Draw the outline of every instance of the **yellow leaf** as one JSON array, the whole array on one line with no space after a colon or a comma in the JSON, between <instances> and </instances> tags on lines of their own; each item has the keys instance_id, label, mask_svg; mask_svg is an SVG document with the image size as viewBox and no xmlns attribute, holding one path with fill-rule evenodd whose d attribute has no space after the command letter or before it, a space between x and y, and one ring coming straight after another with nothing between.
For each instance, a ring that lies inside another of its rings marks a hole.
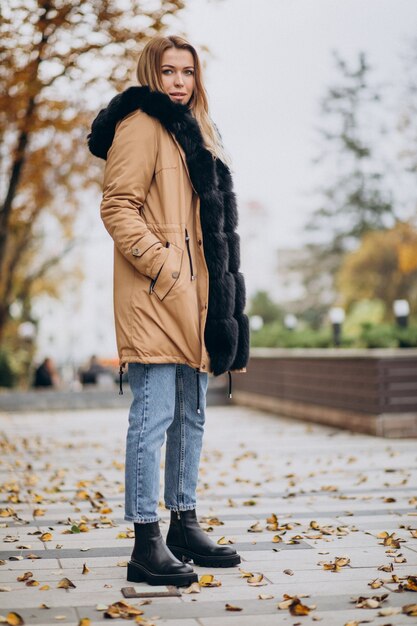
<instances>
[{"instance_id":1,"label":"yellow leaf","mask_svg":"<svg viewBox=\"0 0 417 626\"><path fill-rule=\"evenodd\" d=\"M221 582L220 581L215 579L214 575L208 574L206 574L201 576L198 582L201 587L212 587L221 586Z\"/></svg>"},{"instance_id":2,"label":"yellow leaf","mask_svg":"<svg viewBox=\"0 0 417 626\"><path fill-rule=\"evenodd\" d=\"M234 542L230 539L225 538L227 537L221 536L217 542L217 544L222 545L233 544Z\"/></svg>"},{"instance_id":3,"label":"yellow leaf","mask_svg":"<svg viewBox=\"0 0 417 626\"><path fill-rule=\"evenodd\" d=\"M7 624L11 626L20 626L24 624L25 623L23 619L18 613L14 612L9 612L6 617Z\"/></svg>"},{"instance_id":4,"label":"yellow leaf","mask_svg":"<svg viewBox=\"0 0 417 626\"><path fill-rule=\"evenodd\" d=\"M51 541L53 538L52 534L49 532L44 532L39 538L40 540L44 542Z\"/></svg>"}]
</instances>

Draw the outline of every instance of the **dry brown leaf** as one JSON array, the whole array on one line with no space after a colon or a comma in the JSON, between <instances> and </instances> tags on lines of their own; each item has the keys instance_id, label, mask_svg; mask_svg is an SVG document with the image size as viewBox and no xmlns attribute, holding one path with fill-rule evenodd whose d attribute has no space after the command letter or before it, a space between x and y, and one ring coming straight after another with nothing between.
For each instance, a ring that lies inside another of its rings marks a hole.
<instances>
[{"instance_id":1,"label":"dry brown leaf","mask_svg":"<svg viewBox=\"0 0 417 626\"><path fill-rule=\"evenodd\" d=\"M410 616L417 616L417 604L407 604L409 605L404 605L402 608L402 612Z\"/></svg>"},{"instance_id":2,"label":"dry brown leaf","mask_svg":"<svg viewBox=\"0 0 417 626\"><path fill-rule=\"evenodd\" d=\"M356 608L368 608L372 609L379 608L382 603L386 600L389 595L390 594L386 593L379 596L376 595L371 597L361 596L351 601L356 603Z\"/></svg>"},{"instance_id":3,"label":"dry brown leaf","mask_svg":"<svg viewBox=\"0 0 417 626\"><path fill-rule=\"evenodd\" d=\"M242 609L243 608L227 603L225 605L225 609L229 611L241 611Z\"/></svg>"},{"instance_id":4,"label":"dry brown leaf","mask_svg":"<svg viewBox=\"0 0 417 626\"><path fill-rule=\"evenodd\" d=\"M190 586L183 590L182 593L188 594L195 593L199 593L202 591L198 582L192 582Z\"/></svg>"},{"instance_id":5,"label":"dry brown leaf","mask_svg":"<svg viewBox=\"0 0 417 626\"><path fill-rule=\"evenodd\" d=\"M403 563L407 562L407 560L405 556L401 554L400 554L396 556L395 555L393 562L396 563Z\"/></svg>"},{"instance_id":6,"label":"dry brown leaf","mask_svg":"<svg viewBox=\"0 0 417 626\"><path fill-rule=\"evenodd\" d=\"M33 576L33 573L29 571L28 571L23 574L19 576L18 576L16 580L20 582L21 581L25 581L29 579Z\"/></svg>"},{"instance_id":7,"label":"dry brown leaf","mask_svg":"<svg viewBox=\"0 0 417 626\"><path fill-rule=\"evenodd\" d=\"M247 579L247 583L251 586L262 586L267 584L262 573L260 574L254 575L248 578Z\"/></svg>"},{"instance_id":8,"label":"dry brown leaf","mask_svg":"<svg viewBox=\"0 0 417 626\"><path fill-rule=\"evenodd\" d=\"M315 608L315 606L309 606L302 604L302 603L297 597L290 606L289 610L292 615L308 615L313 608Z\"/></svg>"},{"instance_id":9,"label":"dry brown leaf","mask_svg":"<svg viewBox=\"0 0 417 626\"><path fill-rule=\"evenodd\" d=\"M34 517L41 516L45 515L45 509L38 508L33 511L33 515Z\"/></svg>"},{"instance_id":10,"label":"dry brown leaf","mask_svg":"<svg viewBox=\"0 0 417 626\"><path fill-rule=\"evenodd\" d=\"M404 590L410 591L417 592L417 576L408 576L407 578L407 582L401 585Z\"/></svg>"},{"instance_id":11,"label":"dry brown leaf","mask_svg":"<svg viewBox=\"0 0 417 626\"><path fill-rule=\"evenodd\" d=\"M62 588L66 589L71 588L76 588L76 586L71 580L66 577L64 577L58 582L57 587L58 588Z\"/></svg>"},{"instance_id":12,"label":"dry brown leaf","mask_svg":"<svg viewBox=\"0 0 417 626\"><path fill-rule=\"evenodd\" d=\"M384 607L378 611L378 616L390 616L398 614L402 611L401 607Z\"/></svg>"},{"instance_id":13,"label":"dry brown leaf","mask_svg":"<svg viewBox=\"0 0 417 626\"><path fill-rule=\"evenodd\" d=\"M263 600L273 599L274 597L273 595L269 594L259 594L258 597L258 599Z\"/></svg>"},{"instance_id":14,"label":"dry brown leaf","mask_svg":"<svg viewBox=\"0 0 417 626\"><path fill-rule=\"evenodd\" d=\"M383 543L384 546L399 548L401 547L400 542L400 540L395 537L395 531L391 534L384 538Z\"/></svg>"},{"instance_id":15,"label":"dry brown leaf","mask_svg":"<svg viewBox=\"0 0 417 626\"><path fill-rule=\"evenodd\" d=\"M257 521L257 522L251 525L247 530L249 532L255 533L256 532L263 532L263 529L259 521Z\"/></svg>"},{"instance_id":16,"label":"dry brown leaf","mask_svg":"<svg viewBox=\"0 0 417 626\"><path fill-rule=\"evenodd\" d=\"M240 573L242 578L249 578L253 576L253 573L251 572L246 571L241 568L239 568Z\"/></svg>"}]
</instances>

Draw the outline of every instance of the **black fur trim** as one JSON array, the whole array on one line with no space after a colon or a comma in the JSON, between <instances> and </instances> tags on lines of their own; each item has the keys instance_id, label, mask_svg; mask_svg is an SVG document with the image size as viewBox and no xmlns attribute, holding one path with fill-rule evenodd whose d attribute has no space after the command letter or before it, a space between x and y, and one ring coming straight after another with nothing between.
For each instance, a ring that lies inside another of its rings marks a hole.
<instances>
[{"instance_id":1,"label":"black fur trim","mask_svg":"<svg viewBox=\"0 0 417 626\"><path fill-rule=\"evenodd\" d=\"M151 90L146 86L133 86L113 97L106 108L102 109L92 123L91 130L87 137L89 150L97 157L105 159L113 140L117 123L138 108L155 118L170 132L174 135L184 151L192 182L200 198L200 218L204 241L204 252L209 274L209 297L205 337L206 347L210 357L213 374L217 376L229 370L245 368L249 357L250 334L248 317L243 313L246 299L244 276L239 270L240 262L240 240L237 232L238 218L237 202L230 170L219 158L215 159L205 147L199 124L186 104L174 103L167 94Z\"/></svg>"}]
</instances>

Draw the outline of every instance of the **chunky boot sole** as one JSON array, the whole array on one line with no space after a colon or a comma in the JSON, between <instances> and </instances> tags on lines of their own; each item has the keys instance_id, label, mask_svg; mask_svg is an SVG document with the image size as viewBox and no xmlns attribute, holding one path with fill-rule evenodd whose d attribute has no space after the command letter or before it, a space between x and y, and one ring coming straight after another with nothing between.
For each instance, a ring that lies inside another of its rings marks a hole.
<instances>
[{"instance_id":1,"label":"chunky boot sole","mask_svg":"<svg viewBox=\"0 0 417 626\"><path fill-rule=\"evenodd\" d=\"M218 556L200 555L192 551L185 548L173 546L167 544L171 552L180 560L186 562L193 561L195 565L211 567L232 567L242 562L239 554L237 554Z\"/></svg>"},{"instance_id":2,"label":"chunky boot sole","mask_svg":"<svg viewBox=\"0 0 417 626\"><path fill-rule=\"evenodd\" d=\"M188 586L194 582L198 582L198 576L195 572L180 574L167 574L161 575L155 574L146 569L143 565L129 560L127 568L127 580L131 582L146 582L151 585L163 585L184 586Z\"/></svg>"}]
</instances>

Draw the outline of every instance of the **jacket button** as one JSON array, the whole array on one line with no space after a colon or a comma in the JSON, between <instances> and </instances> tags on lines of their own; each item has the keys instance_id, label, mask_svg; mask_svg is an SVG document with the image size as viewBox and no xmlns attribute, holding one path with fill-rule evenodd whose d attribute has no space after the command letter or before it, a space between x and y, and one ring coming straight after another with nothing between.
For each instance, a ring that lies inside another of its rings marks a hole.
<instances>
[{"instance_id":1,"label":"jacket button","mask_svg":"<svg viewBox=\"0 0 417 626\"><path fill-rule=\"evenodd\" d=\"M133 248L132 250L132 254L137 256L140 255L140 250L137 248Z\"/></svg>"},{"instance_id":2,"label":"jacket button","mask_svg":"<svg viewBox=\"0 0 417 626\"><path fill-rule=\"evenodd\" d=\"M179 274L179 272L178 271L174 271L173 273L172 271L172 277L174 278L178 278Z\"/></svg>"},{"instance_id":3,"label":"jacket button","mask_svg":"<svg viewBox=\"0 0 417 626\"><path fill-rule=\"evenodd\" d=\"M203 369L207 368L206 367L203 363L202 368Z\"/></svg>"},{"instance_id":4,"label":"jacket button","mask_svg":"<svg viewBox=\"0 0 417 626\"><path fill-rule=\"evenodd\" d=\"M198 245L202 246L200 245L202 245L202 240L200 239L198 239Z\"/></svg>"}]
</instances>

